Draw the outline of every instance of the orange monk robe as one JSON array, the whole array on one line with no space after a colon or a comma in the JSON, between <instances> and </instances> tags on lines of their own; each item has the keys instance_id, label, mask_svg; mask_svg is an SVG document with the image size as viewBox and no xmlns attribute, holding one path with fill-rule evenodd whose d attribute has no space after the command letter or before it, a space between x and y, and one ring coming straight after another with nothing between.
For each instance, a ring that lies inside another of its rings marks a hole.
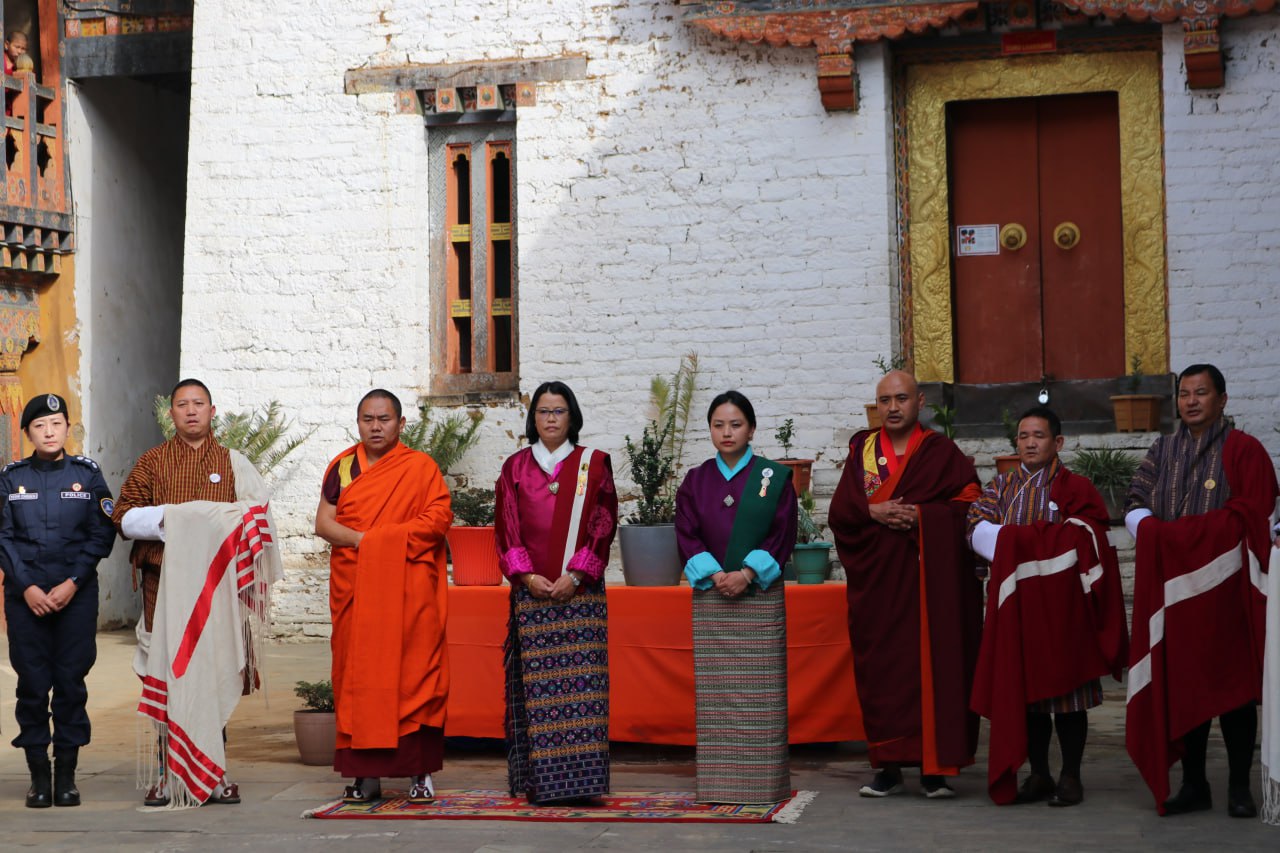
<instances>
[{"instance_id":1,"label":"orange monk robe","mask_svg":"<svg viewBox=\"0 0 1280 853\"><path fill-rule=\"evenodd\" d=\"M361 474L340 492L336 521L365 534L359 548L333 547L331 556L330 597L332 620L332 676L335 694L338 749L396 749L400 738L425 726L444 728L449 678L445 633L447 596L445 534L452 521L449 493L438 466L425 454L399 444L369 468L362 444L348 450L330 463L330 468L354 451Z\"/></svg>"}]
</instances>

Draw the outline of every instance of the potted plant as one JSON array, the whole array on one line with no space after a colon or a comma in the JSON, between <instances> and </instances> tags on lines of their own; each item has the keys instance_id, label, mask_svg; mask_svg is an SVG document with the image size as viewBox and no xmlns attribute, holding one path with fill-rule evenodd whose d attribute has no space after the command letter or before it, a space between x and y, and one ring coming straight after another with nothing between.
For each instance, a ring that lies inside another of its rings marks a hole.
<instances>
[{"instance_id":1,"label":"potted plant","mask_svg":"<svg viewBox=\"0 0 1280 853\"><path fill-rule=\"evenodd\" d=\"M995 455L994 460L996 467L997 475L1014 470L1020 465L1020 457L1017 452L1018 448L1017 441L1019 423L1013 417L1009 409L1005 406L1001 412L1002 423L1005 429L1006 435L1014 452L1010 454Z\"/></svg>"},{"instance_id":2,"label":"potted plant","mask_svg":"<svg viewBox=\"0 0 1280 853\"><path fill-rule=\"evenodd\" d=\"M810 487L813 459L795 459L791 457L791 442L794 431L794 420L788 417L775 431L775 438L777 442L783 449L783 458L775 460L791 469L793 473L793 486L798 494L808 491Z\"/></svg>"},{"instance_id":3,"label":"potted plant","mask_svg":"<svg viewBox=\"0 0 1280 853\"><path fill-rule=\"evenodd\" d=\"M638 445L627 434L625 441L630 477L640 491L636 509L618 529L625 582L633 586L668 586L680 584L683 569L676 541L674 522L677 482L699 367L697 353L684 355L673 377L654 376L651 382L650 401L658 417L645 426Z\"/></svg>"},{"instance_id":4,"label":"potted plant","mask_svg":"<svg viewBox=\"0 0 1280 853\"><path fill-rule=\"evenodd\" d=\"M446 536L453 565L453 583L458 586L481 585L487 586L500 585L503 579L500 568L494 528L495 502L494 490L471 487L456 490L451 493L454 522Z\"/></svg>"},{"instance_id":5,"label":"potted plant","mask_svg":"<svg viewBox=\"0 0 1280 853\"><path fill-rule=\"evenodd\" d=\"M1144 432L1157 431L1159 427L1163 396L1156 394L1139 394L1143 374L1141 356L1133 355L1131 369L1128 379L1128 394L1110 396L1113 406L1116 429L1121 432Z\"/></svg>"},{"instance_id":6,"label":"potted plant","mask_svg":"<svg viewBox=\"0 0 1280 853\"><path fill-rule=\"evenodd\" d=\"M1101 494L1113 524L1122 522L1124 498L1140 463L1136 457L1122 450L1111 448L1089 449L1078 451L1072 459L1071 470L1091 481Z\"/></svg>"},{"instance_id":7,"label":"potted plant","mask_svg":"<svg viewBox=\"0 0 1280 853\"><path fill-rule=\"evenodd\" d=\"M645 426L639 444L633 443L629 435L624 438L631 476L640 491L636 510L619 529L624 578L629 586L667 586L680 584L683 568L680 562L674 527L674 500L666 491L675 465L672 456L664 451L664 442L674 423L670 419L661 428L655 421Z\"/></svg>"},{"instance_id":8,"label":"potted plant","mask_svg":"<svg viewBox=\"0 0 1280 853\"><path fill-rule=\"evenodd\" d=\"M830 573L830 554L831 543L821 540L822 528L813 517L817 502L811 492L806 490L799 495L798 509L797 540L792 557L797 582L803 584L819 584L826 581Z\"/></svg>"},{"instance_id":9,"label":"potted plant","mask_svg":"<svg viewBox=\"0 0 1280 853\"><path fill-rule=\"evenodd\" d=\"M904 369L906 365L905 355L897 354L887 359L882 353L872 360L873 365L877 368L882 376L894 370ZM874 400L873 402L865 404L866 415L869 429L879 429L882 425L877 404Z\"/></svg>"},{"instance_id":10,"label":"potted plant","mask_svg":"<svg viewBox=\"0 0 1280 853\"><path fill-rule=\"evenodd\" d=\"M294 725L295 737L302 764L314 766L332 765L336 747L336 722L334 710L334 695L332 682L327 679L313 683L302 681L296 682L295 693L304 702L304 708L294 712Z\"/></svg>"}]
</instances>

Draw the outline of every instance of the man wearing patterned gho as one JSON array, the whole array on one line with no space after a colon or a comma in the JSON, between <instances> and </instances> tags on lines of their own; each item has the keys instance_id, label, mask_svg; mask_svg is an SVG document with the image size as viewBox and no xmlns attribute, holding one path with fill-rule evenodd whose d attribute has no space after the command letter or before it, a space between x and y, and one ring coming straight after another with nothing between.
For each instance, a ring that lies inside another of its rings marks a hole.
<instances>
[{"instance_id":1,"label":"man wearing patterned gho","mask_svg":"<svg viewBox=\"0 0 1280 853\"><path fill-rule=\"evenodd\" d=\"M332 675L337 726L334 770L355 780L344 790L344 802L361 803L381 797L380 777L409 777L408 800L425 803L435 796L431 774L441 769L449 674L445 632L447 593L445 534L453 518L450 496L439 468L429 456L398 441L405 423L399 399L387 390L375 389L362 398L356 411L360 442L339 454L326 469L314 532L332 546L330 565Z\"/></svg>"},{"instance_id":2,"label":"man wearing patterned gho","mask_svg":"<svg viewBox=\"0 0 1280 853\"><path fill-rule=\"evenodd\" d=\"M1126 747L1151 791L1162 816L1212 808L1211 790L1206 773L1207 742L1212 719L1218 716L1228 756L1227 812L1234 817L1254 817L1258 811L1249 784L1257 726L1257 702L1261 699L1266 628L1266 581L1278 487L1273 464L1259 440L1235 428L1224 413L1228 398L1224 375L1210 363L1187 367L1178 378L1177 405L1180 423L1173 434L1156 439L1135 476L1126 501L1126 525L1136 541L1135 585L1126 724ZM1180 757L1183 781L1177 794L1169 798L1169 769Z\"/></svg>"},{"instance_id":3,"label":"man wearing patterned gho","mask_svg":"<svg viewBox=\"0 0 1280 853\"><path fill-rule=\"evenodd\" d=\"M199 379L183 379L172 389L170 413L175 429L175 437L143 454L122 486L112 519L124 538L134 540L131 555L135 583L142 582L144 612L138 626L138 648L133 667L144 683L139 713L151 719L158 733L158 753L142 759L140 785L147 788L144 805L181 808L212 803L239 804L239 787L226 778L225 727L240 698L260 687L259 670L264 659L260 645L268 631L270 585L283 575L278 546L268 508L270 490L245 455L222 446L213 435L214 408L209 390ZM144 749L157 742L145 737L139 742Z\"/></svg>"},{"instance_id":4,"label":"man wearing patterned gho","mask_svg":"<svg viewBox=\"0 0 1280 853\"><path fill-rule=\"evenodd\" d=\"M1019 418L1016 441L1021 466L996 478L969 509L970 542L975 552L991 563L986 614L971 707L991 721L988 781L990 797L998 804L1048 801L1051 806L1072 806L1083 801L1080 767L1087 734L1087 710L1102 703L1101 674L1119 675L1126 661L1127 641L1124 604L1117 558L1107 538L1110 517L1094 484L1064 468L1058 456L1064 441L1058 416L1047 407L1034 407ZM1063 765L1056 786L1049 768L1049 741L1056 726ZM1015 788L1017 770L1029 756L1031 771L1020 788Z\"/></svg>"},{"instance_id":5,"label":"man wearing patterned gho","mask_svg":"<svg viewBox=\"0 0 1280 853\"><path fill-rule=\"evenodd\" d=\"M979 719L968 708L981 631L982 591L965 538L967 507L981 493L973 464L950 439L917 423L924 396L911 374L893 370L879 382L875 396L884 427L857 433L829 512L829 522L848 581L849 627L857 686L872 766L880 769L873 781L860 789L862 797L883 797L903 792L902 766L921 766L923 794L931 799L955 796L946 779L975 760Z\"/></svg>"}]
</instances>

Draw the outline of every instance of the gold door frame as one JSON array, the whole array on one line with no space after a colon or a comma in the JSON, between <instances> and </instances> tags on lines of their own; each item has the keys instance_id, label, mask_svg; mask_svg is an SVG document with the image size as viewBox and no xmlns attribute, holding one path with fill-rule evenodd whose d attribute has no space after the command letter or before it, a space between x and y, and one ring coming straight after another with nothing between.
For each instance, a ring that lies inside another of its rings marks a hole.
<instances>
[{"instance_id":1,"label":"gold door frame","mask_svg":"<svg viewBox=\"0 0 1280 853\"><path fill-rule=\"evenodd\" d=\"M1082 53L910 65L905 76L909 183L908 189L912 327L916 376L922 381L954 382L954 359L949 210L945 108L947 102L1115 91L1119 102L1126 365L1137 355L1146 374L1168 371L1168 339L1163 172L1161 71L1159 54L1149 51L1106 53Z\"/></svg>"}]
</instances>

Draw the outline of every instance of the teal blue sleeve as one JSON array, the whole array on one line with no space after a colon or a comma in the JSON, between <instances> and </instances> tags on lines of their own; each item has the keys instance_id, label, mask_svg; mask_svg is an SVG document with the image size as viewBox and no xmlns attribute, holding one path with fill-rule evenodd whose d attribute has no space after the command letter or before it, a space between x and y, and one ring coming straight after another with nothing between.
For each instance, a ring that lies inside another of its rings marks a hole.
<instances>
[{"instance_id":1,"label":"teal blue sleeve","mask_svg":"<svg viewBox=\"0 0 1280 853\"><path fill-rule=\"evenodd\" d=\"M694 555L687 561L684 571L686 577L695 589L704 590L711 588L712 584L710 579L712 575L723 570L717 560L708 552L704 551Z\"/></svg>"},{"instance_id":2,"label":"teal blue sleeve","mask_svg":"<svg viewBox=\"0 0 1280 853\"><path fill-rule=\"evenodd\" d=\"M749 552L743 560L744 566L753 570L756 576L755 581L762 590L768 588L781 574L780 568L775 558L766 551L757 549Z\"/></svg>"}]
</instances>

